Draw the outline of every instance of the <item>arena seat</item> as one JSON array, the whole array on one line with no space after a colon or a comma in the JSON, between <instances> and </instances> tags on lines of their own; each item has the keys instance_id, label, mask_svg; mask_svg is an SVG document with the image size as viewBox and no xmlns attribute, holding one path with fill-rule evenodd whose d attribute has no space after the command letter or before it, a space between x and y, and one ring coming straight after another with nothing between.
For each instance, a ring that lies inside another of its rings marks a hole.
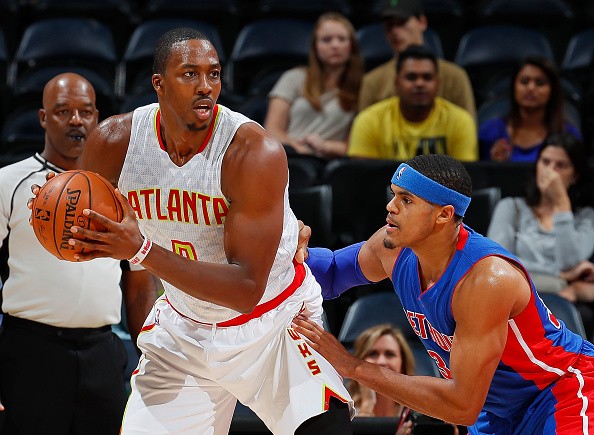
<instances>
[{"instance_id":1,"label":"arena seat","mask_svg":"<svg viewBox=\"0 0 594 435\"><path fill-rule=\"evenodd\" d=\"M284 18L289 17L311 21L313 25L318 16L326 12L336 12L340 13L348 18L351 16L351 3L347 0L301 0L297 1L293 0L260 0L258 4L259 13L264 18Z\"/></svg>"},{"instance_id":2,"label":"arena seat","mask_svg":"<svg viewBox=\"0 0 594 435\"><path fill-rule=\"evenodd\" d=\"M401 330L413 350L417 366L416 375L440 376L436 365L426 352L419 338L414 332L404 312L397 295L392 291L381 291L357 298L347 310L344 320L337 338L344 346L351 350L356 339L365 329L379 324L388 323Z\"/></svg>"},{"instance_id":3,"label":"arena seat","mask_svg":"<svg viewBox=\"0 0 594 435\"><path fill-rule=\"evenodd\" d=\"M26 110L12 112L7 118L0 132L0 166L2 166L13 163L43 150L44 142L44 131L40 124L38 114L38 109L28 109Z\"/></svg>"},{"instance_id":4,"label":"arena seat","mask_svg":"<svg viewBox=\"0 0 594 435\"><path fill-rule=\"evenodd\" d=\"M36 21L51 18L81 18L94 19L99 21L110 28L119 55L120 55L131 30L132 24L135 20L134 8L130 0L95 0L91 1L69 0L36 0L29 3L30 9L31 20Z\"/></svg>"},{"instance_id":5,"label":"arena seat","mask_svg":"<svg viewBox=\"0 0 594 435\"><path fill-rule=\"evenodd\" d=\"M548 40L542 33L536 30L517 26L499 25L476 27L462 35L455 58L455 63L464 68L467 72L472 84L477 105L481 104L486 97L485 90L489 89L489 85L496 82L509 75L516 65L528 55L540 55L554 62L554 56Z\"/></svg>"},{"instance_id":6,"label":"arena seat","mask_svg":"<svg viewBox=\"0 0 594 435\"><path fill-rule=\"evenodd\" d=\"M594 58L594 28L590 28L577 33L572 36L567 46L560 69L563 76L579 86L583 93L590 87L592 76L592 62Z\"/></svg>"},{"instance_id":7,"label":"arena seat","mask_svg":"<svg viewBox=\"0 0 594 435\"><path fill-rule=\"evenodd\" d=\"M505 24L533 29L542 33L549 40L555 59L561 59L570 36L574 31L576 24L576 18L572 5L564 0L485 0L476 10L475 22L480 26Z\"/></svg>"},{"instance_id":8,"label":"arena seat","mask_svg":"<svg viewBox=\"0 0 594 435\"><path fill-rule=\"evenodd\" d=\"M187 19L163 18L145 21L135 28L127 44L121 60L118 65L117 94L121 96L128 94L135 94L153 90L151 81L154 49L159 38L168 31L178 27L189 27L200 31L207 36L217 50L221 64L224 65L226 61L225 51L218 30L212 24L202 21Z\"/></svg>"},{"instance_id":9,"label":"arena seat","mask_svg":"<svg viewBox=\"0 0 594 435\"><path fill-rule=\"evenodd\" d=\"M494 208L501 198L501 191L499 187L495 186L473 190L471 201L463 220L469 226L474 230L482 235L486 235Z\"/></svg>"},{"instance_id":10,"label":"arena seat","mask_svg":"<svg viewBox=\"0 0 594 435\"><path fill-rule=\"evenodd\" d=\"M369 238L376 230L385 225L385 221L387 214L386 186L390 184L391 178L400 162L389 160L343 158L331 160L325 167L321 176L321 183L331 184L333 193L333 223L332 227L335 239L331 247L338 248Z\"/></svg>"},{"instance_id":11,"label":"arena seat","mask_svg":"<svg viewBox=\"0 0 594 435\"><path fill-rule=\"evenodd\" d=\"M332 188L328 185L316 185L313 186L289 189L289 198L291 207L296 217L311 227L312 231L311 237L309 241L309 246L320 246L324 247L329 246L331 241L332 205Z\"/></svg>"},{"instance_id":12,"label":"arena seat","mask_svg":"<svg viewBox=\"0 0 594 435\"><path fill-rule=\"evenodd\" d=\"M588 339L582 320L578 311L574 304L566 299L554 293L539 293L539 295L545 304L557 319L563 321L568 328L582 336L584 339Z\"/></svg>"},{"instance_id":13,"label":"arena seat","mask_svg":"<svg viewBox=\"0 0 594 435\"><path fill-rule=\"evenodd\" d=\"M71 18L54 18L33 22L26 28L10 67L8 83L14 87L25 72L52 66L83 67L93 69L96 73L101 75L114 87L116 66L118 58L111 31L107 26L93 19Z\"/></svg>"},{"instance_id":14,"label":"arena seat","mask_svg":"<svg viewBox=\"0 0 594 435\"><path fill-rule=\"evenodd\" d=\"M394 56L394 54L385 36L382 24L378 23L368 24L358 29L356 33L358 41L360 46L361 54L365 62L365 68L368 71L389 60ZM443 49L439 35L428 27L424 34L424 44L433 51L437 57L442 58L444 57Z\"/></svg>"},{"instance_id":15,"label":"arena seat","mask_svg":"<svg viewBox=\"0 0 594 435\"><path fill-rule=\"evenodd\" d=\"M295 66L307 64L310 38L312 27L311 23L305 20L272 18L258 20L250 23L243 27L237 37L226 68L224 78L229 91L239 96L248 96L256 83L268 74L283 71Z\"/></svg>"}]
</instances>

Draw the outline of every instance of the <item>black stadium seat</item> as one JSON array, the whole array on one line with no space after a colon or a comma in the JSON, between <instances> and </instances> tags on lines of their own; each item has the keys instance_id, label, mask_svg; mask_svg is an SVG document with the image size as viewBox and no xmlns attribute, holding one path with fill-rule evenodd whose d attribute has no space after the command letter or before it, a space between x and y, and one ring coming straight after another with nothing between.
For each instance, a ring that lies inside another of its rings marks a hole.
<instances>
[{"instance_id":1,"label":"black stadium seat","mask_svg":"<svg viewBox=\"0 0 594 435\"><path fill-rule=\"evenodd\" d=\"M413 350L416 364L416 375L440 376L436 365L424 349L423 345L412 329L402 307L397 295L392 291L383 291L360 297L354 301L348 309L337 339L346 347L351 349L357 337L366 329L379 324L388 323L401 330Z\"/></svg>"},{"instance_id":2,"label":"black stadium seat","mask_svg":"<svg viewBox=\"0 0 594 435\"><path fill-rule=\"evenodd\" d=\"M528 55L540 55L554 62L554 56L548 40L541 32L531 29L522 27L502 25L493 25L474 28L464 34L460 41L455 59L455 63L466 69L472 84L478 105L485 99L485 89L489 88L489 84L494 83L509 75L515 66Z\"/></svg>"},{"instance_id":3,"label":"black stadium seat","mask_svg":"<svg viewBox=\"0 0 594 435\"><path fill-rule=\"evenodd\" d=\"M96 73L101 75L110 83L115 83L115 71L118 57L110 29L102 23L92 19L68 18L56 18L33 22L26 28L11 65L9 76L9 84L15 86L22 75L26 72L51 66L84 67L93 69Z\"/></svg>"},{"instance_id":4,"label":"black stadium seat","mask_svg":"<svg viewBox=\"0 0 594 435\"><path fill-rule=\"evenodd\" d=\"M254 21L243 27L237 37L225 73L225 81L229 91L235 94L243 96L253 95L252 87L257 86L257 82L264 79L267 75L279 73L295 66L307 64L310 36L312 29L311 23L305 20L272 18Z\"/></svg>"},{"instance_id":5,"label":"black stadium seat","mask_svg":"<svg viewBox=\"0 0 594 435\"><path fill-rule=\"evenodd\" d=\"M137 26L130 37L118 68L117 91L119 95L140 93L153 89L151 82L154 49L159 38L168 31L178 27L190 27L200 31L207 36L217 50L221 64L225 65L226 57L222 42L218 31L212 24L202 21L187 19L163 18L146 21Z\"/></svg>"},{"instance_id":6,"label":"black stadium seat","mask_svg":"<svg viewBox=\"0 0 594 435\"><path fill-rule=\"evenodd\" d=\"M394 56L394 54L385 36L382 24L378 23L368 24L358 29L356 34L360 46L361 54L365 62L365 67L368 71L389 60ZM428 27L424 34L424 44L434 52L437 57L443 58L444 54L439 35Z\"/></svg>"}]
</instances>

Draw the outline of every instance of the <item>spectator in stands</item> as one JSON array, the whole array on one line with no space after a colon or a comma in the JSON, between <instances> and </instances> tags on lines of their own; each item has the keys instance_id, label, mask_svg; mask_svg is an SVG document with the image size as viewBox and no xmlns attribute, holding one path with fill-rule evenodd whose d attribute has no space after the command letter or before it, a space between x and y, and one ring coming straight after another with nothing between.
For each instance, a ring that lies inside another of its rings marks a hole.
<instances>
[{"instance_id":1,"label":"spectator in stands","mask_svg":"<svg viewBox=\"0 0 594 435\"><path fill-rule=\"evenodd\" d=\"M590 274L583 273L586 261L594 255L594 211L592 197L592 185L588 176L587 161L582 143L572 134L566 132L548 137L537 157L534 176L527 187L525 197L505 197L497 204L492 217L487 235L519 258L530 273L537 289L542 292L555 292L573 301L581 299L592 301L594 297L593 285L590 281ZM586 327L590 333L594 328L592 316L589 307L578 304Z\"/></svg>"},{"instance_id":2,"label":"spectator in stands","mask_svg":"<svg viewBox=\"0 0 594 435\"><path fill-rule=\"evenodd\" d=\"M313 30L309 54L309 66L292 69L284 73L269 94L270 101L264 127L284 144L300 154L311 154L328 159L345 155L347 147L347 138L355 113L359 89L364 70L355 31L348 19L339 13L329 12L320 16Z\"/></svg>"},{"instance_id":3,"label":"spectator in stands","mask_svg":"<svg viewBox=\"0 0 594 435\"><path fill-rule=\"evenodd\" d=\"M403 161L421 154L447 154L461 161L475 161L478 157L476 127L471 115L467 111L436 95L440 79L437 58L428 48L418 45L411 45L399 55L396 65L396 86L399 96L386 99L367 108L358 114L355 118L349 139L348 155L354 157L398 160Z\"/></svg>"},{"instance_id":4,"label":"spectator in stands","mask_svg":"<svg viewBox=\"0 0 594 435\"><path fill-rule=\"evenodd\" d=\"M358 337L354 345L354 354L359 358L388 368L398 373L404 373L408 375L414 375L415 362L412 351L401 331L389 324L380 324L364 330ZM404 417L405 419L399 426L396 435L411 434L412 422L405 417L409 415L410 409L392 400L353 380L348 380L347 385L357 410L357 416L366 417Z\"/></svg>"},{"instance_id":5,"label":"spectator in stands","mask_svg":"<svg viewBox=\"0 0 594 435\"><path fill-rule=\"evenodd\" d=\"M529 56L521 63L512 75L509 94L510 110L507 116L486 121L479 126L479 139L481 159L485 160L504 161L535 162L539 152L545 138L549 135L567 131L581 140L580 131L565 119L564 98L557 69L552 63L545 58L538 56Z\"/></svg>"},{"instance_id":6,"label":"spectator in stands","mask_svg":"<svg viewBox=\"0 0 594 435\"><path fill-rule=\"evenodd\" d=\"M381 15L383 25L387 39L394 52L394 58L365 74L361 88L358 107L360 111L377 102L400 94L395 86L396 64L399 54L411 45L423 45L424 38L423 34L428 25L427 19L424 13L421 0L401 0L397 2L387 0ZM474 120L476 117L476 107L471 82L464 69L453 63L439 58L438 67L441 77L437 91L437 95L467 110Z\"/></svg>"},{"instance_id":7,"label":"spectator in stands","mask_svg":"<svg viewBox=\"0 0 594 435\"><path fill-rule=\"evenodd\" d=\"M61 261L48 252L39 244L29 223L31 212L27 206L32 184L43 184L48 173L76 169L88 135L98 124L98 112L95 105L95 92L91 84L79 74L65 73L54 77L45 85L39 119L45 133L45 145L41 153L0 169L0 246L8 244L9 275L2 289L3 332L0 338L0 395L5 422L0 432L4 434L94 434L101 435L118 434L127 398L124 375L128 357L122 341L112 332L111 325L120 322L123 290L125 296L128 325L133 339L137 336L156 297L157 288L150 274L143 269L121 271L119 260L101 259L80 263ZM124 284L120 290L120 278Z\"/></svg>"}]
</instances>

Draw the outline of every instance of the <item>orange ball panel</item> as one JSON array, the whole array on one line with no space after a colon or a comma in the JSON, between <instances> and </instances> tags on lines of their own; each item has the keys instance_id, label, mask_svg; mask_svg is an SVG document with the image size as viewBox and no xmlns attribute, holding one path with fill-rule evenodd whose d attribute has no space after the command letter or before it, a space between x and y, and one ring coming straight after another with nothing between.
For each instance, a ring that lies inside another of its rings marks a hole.
<instances>
[{"instance_id":1,"label":"orange ball panel","mask_svg":"<svg viewBox=\"0 0 594 435\"><path fill-rule=\"evenodd\" d=\"M70 229L73 225L97 231L106 231L103 226L95 224L81 213L87 208L93 210L119 223L124 216L113 186L106 180L94 172L75 170L58 174L43 185L33 203L32 208L32 220L33 228L37 238L46 250L58 258L69 261L77 261L73 255L80 251L67 243L72 236Z\"/></svg>"}]
</instances>

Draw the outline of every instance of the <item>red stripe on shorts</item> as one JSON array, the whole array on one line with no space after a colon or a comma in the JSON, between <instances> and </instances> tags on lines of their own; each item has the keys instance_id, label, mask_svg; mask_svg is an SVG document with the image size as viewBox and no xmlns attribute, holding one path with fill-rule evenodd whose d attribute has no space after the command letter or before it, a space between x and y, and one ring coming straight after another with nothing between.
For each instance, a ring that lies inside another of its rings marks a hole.
<instances>
[{"instance_id":1,"label":"red stripe on shorts","mask_svg":"<svg viewBox=\"0 0 594 435\"><path fill-rule=\"evenodd\" d=\"M223 322L217 324L218 327L229 327L242 325L253 319L257 318L269 311L277 307L284 301L290 297L302 284L306 275L305 267L301 264L294 261L293 262L295 269L295 275L293 280L289 286L278 295L272 299L260 305L256 306L252 312L244 314ZM211 325L211 324L195 320L179 312L166 298L167 301L170 305L180 316L201 324Z\"/></svg>"}]
</instances>

